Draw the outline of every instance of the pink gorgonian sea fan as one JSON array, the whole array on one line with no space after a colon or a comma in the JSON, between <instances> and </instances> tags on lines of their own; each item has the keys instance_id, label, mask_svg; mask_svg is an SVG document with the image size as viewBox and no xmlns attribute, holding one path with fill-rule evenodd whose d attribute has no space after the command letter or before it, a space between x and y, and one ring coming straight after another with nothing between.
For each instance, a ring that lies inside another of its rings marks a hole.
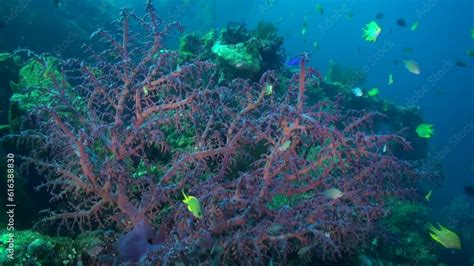
<instances>
[{"instance_id":1,"label":"pink gorgonian sea fan","mask_svg":"<svg viewBox=\"0 0 474 266\"><path fill-rule=\"evenodd\" d=\"M427 177L427 173L420 171L411 163L400 159L381 149L387 144L400 145L408 149L409 145L401 136L373 134L370 125L384 115L370 112L343 112L337 103L321 102L311 105L306 104L305 91L313 84L319 84L320 74L306 66L307 58L303 55L300 61L300 71L287 81L274 71L267 71L257 83L242 79L220 80L215 65L209 62L198 61L178 66L176 52L163 49L163 39L174 29L183 30L179 23L161 24L149 0L145 17L139 18L132 12L124 10L119 22L120 34L99 30L92 35L109 48L100 51L86 45L88 60L65 59L60 66L60 76L50 75L53 85L38 89L53 99L47 104L40 104L29 111L32 126L21 136L28 138L33 145L33 151L22 159L33 164L46 180L41 186L51 191L53 200L61 200L56 210L50 210L42 222L57 224L58 231L64 228L85 230L112 225L125 234L118 243L124 260L146 260L168 264L175 262L192 263L215 261L253 264L271 261L287 261L295 256L315 260L339 259L368 241L378 220L385 215L384 202L391 197L402 197L413 193L418 182ZM199 219L193 216L182 202L182 190L199 200L204 215ZM31 53L34 59L46 66L45 57ZM338 191L338 197L328 197L327 190ZM130 28L142 28L135 34Z\"/></svg>"}]
</instances>

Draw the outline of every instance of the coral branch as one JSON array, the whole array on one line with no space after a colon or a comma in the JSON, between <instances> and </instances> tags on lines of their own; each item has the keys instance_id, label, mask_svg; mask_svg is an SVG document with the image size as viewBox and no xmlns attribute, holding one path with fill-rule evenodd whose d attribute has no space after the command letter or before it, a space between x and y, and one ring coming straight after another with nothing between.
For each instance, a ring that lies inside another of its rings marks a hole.
<instances>
[{"instance_id":1,"label":"coral branch","mask_svg":"<svg viewBox=\"0 0 474 266\"><path fill-rule=\"evenodd\" d=\"M318 84L322 77L306 66L308 58L305 54L300 61L300 71L290 79L279 77L275 71L266 72L258 82L240 79L221 80L214 64L200 61L178 66L178 54L162 48L162 40L172 28L182 29L178 22L162 26L151 1L147 1L147 16L140 18L125 9L122 15L120 36L100 30L96 33L108 48L99 52L88 46L85 50L91 54L90 61L64 60L61 66L61 72L44 91L51 95L51 101L30 111L34 128L26 131L35 148L24 160L37 166L37 171L45 174L46 182L40 187L49 189L54 200L63 200L60 208L42 221L58 224L58 229L80 230L112 226L124 234L119 245L124 260L148 260L152 263L180 263L192 265L212 263L254 265L270 263L273 258L288 259L290 253L312 254L323 260L338 259L366 242L376 221L385 215L384 204L388 197L401 197L413 192L424 175L419 173L413 163L404 161L381 150L386 144L397 143L407 149L411 146L398 134L374 135L369 126L384 117L378 113L344 111L334 102L307 103L305 95L308 84ZM197 217L181 202L182 192L191 195L203 213ZM161 228L162 240L157 244L154 228ZM339 190L341 195L337 197L328 196L327 189ZM135 23L144 29L134 36ZM32 55L39 62L46 62L42 56ZM126 251L138 247L138 255Z\"/></svg>"}]
</instances>

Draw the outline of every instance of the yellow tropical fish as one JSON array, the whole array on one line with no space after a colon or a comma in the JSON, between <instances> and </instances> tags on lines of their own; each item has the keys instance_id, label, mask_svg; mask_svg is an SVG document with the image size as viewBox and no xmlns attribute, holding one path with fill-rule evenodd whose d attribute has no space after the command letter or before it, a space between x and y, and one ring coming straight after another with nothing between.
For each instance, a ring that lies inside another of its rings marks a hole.
<instances>
[{"instance_id":1,"label":"yellow tropical fish","mask_svg":"<svg viewBox=\"0 0 474 266\"><path fill-rule=\"evenodd\" d=\"M432 124L421 123L416 129L416 132L419 137L424 138L431 138L434 133L434 129Z\"/></svg>"},{"instance_id":2,"label":"yellow tropical fish","mask_svg":"<svg viewBox=\"0 0 474 266\"><path fill-rule=\"evenodd\" d=\"M460 239L456 233L446 228L439 224L438 225L439 229L436 228L430 224L429 223L428 228L430 231L429 235L430 233L431 238L445 247L451 249L461 249L461 243Z\"/></svg>"},{"instance_id":3,"label":"yellow tropical fish","mask_svg":"<svg viewBox=\"0 0 474 266\"><path fill-rule=\"evenodd\" d=\"M374 89L369 90L367 93L368 96L373 97L379 94L380 92L381 91L377 88L372 88Z\"/></svg>"},{"instance_id":4,"label":"yellow tropical fish","mask_svg":"<svg viewBox=\"0 0 474 266\"><path fill-rule=\"evenodd\" d=\"M327 198L334 200L335 199L341 198L344 194L343 192L336 188L331 188L326 190L321 194Z\"/></svg>"},{"instance_id":5,"label":"yellow tropical fish","mask_svg":"<svg viewBox=\"0 0 474 266\"><path fill-rule=\"evenodd\" d=\"M200 203L198 199L196 197L192 196L188 196L182 191L183 197L184 195L184 199L182 202L186 204L189 211L197 218L201 219L203 216Z\"/></svg>"},{"instance_id":6,"label":"yellow tropical fish","mask_svg":"<svg viewBox=\"0 0 474 266\"><path fill-rule=\"evenodd\" d=\"M421 72L419 65L416 61L412 60L411 60L404 61L404 63L406 68L409 72L414 74L419 75Z\"/></svg>"},{"instance_id":7,"label":"yellow tropical fish","mask_svg":"<svg viewBox=\"0 0 474 266\"><path fill-rule=\"evenodd\" d=\"M286 151L290 148L291 144L291 140L287 140L279 147L279 151Z\"/></svg>"},{"instance_id":8,"label":"yellow tropical fish","mask_svg":"<svg viewBox=\"0 0 474 266\"><path fill-rule=\"evenodd\" d=\"M367 41L371 42L375 42L382 31L381 27L374 21L372 21L368 24L367 24L365 28L363 28L363 38Z\"/></svg>"}]
</instances>

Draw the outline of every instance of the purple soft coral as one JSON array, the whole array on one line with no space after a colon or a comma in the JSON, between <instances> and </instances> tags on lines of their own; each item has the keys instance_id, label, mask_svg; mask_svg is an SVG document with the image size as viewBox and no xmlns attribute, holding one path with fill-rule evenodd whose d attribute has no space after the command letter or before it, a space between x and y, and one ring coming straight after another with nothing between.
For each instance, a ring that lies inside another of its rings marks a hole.
<instances>
[{"instance_id":1,"label":"purple soft coral","mask_svg":"<svg viewBox=\"0 0 474 266\"><path fill-rule=\"evenodd\" d=\"M94 63L72 60L64 61L61 80L53 79L54 85L45 92L57 97L48 106L40 106L32 112L38 129L29 131L29 136L46 148L32 153L28 160L37 165L39 170L48 173L46 186L54 193L54 199L67 198L68 204L61 211L52 213L44 221L59 222L58 231L63 227L85 229L112 224L126 233L119 241L119 249L126 260L158 260L166 264L176 261L195 263L213 259L244 264L260 264L271 259L287 260L290 253L305 249L302 253L325 259L338 258L366 240L375 221L384 215L383 203L388 195L401 196L411 191L421 176L409 163L380 152L380 147L389 142L396 142L409 149L404 139L395 135L371 135L367 127L380 114L370 113L354 115L342 113L336 104L321 102L313 106L305 106L305 91L308 84L318 84L319 73L305 67L306 58L300 59L300 72L284 83L280 83L275 72L269 71L257 83L239 79L219 83L213 63L199 62L177 67L176 54L162 49L162 38L174 27L181 29L178 23L162 26L149 1L145 20L125 10L121 21L122 33L120 38L101 30L95 34L112 48L99 52L87 47ZM184 188L200 200L204 218L196 220L180 201L180 192ZM169 236L158 245L154 245L153 224L159 224ZM336 187L345 194L336 200L323 197L323 191ZM130 34L130 21L137 21L144 29L146 36ZM178 136L191 141L186 145L172 143ZM267 94L269 85L276 93ZM43 156L45 149L51 157ZM76 84L72 93L67 92Z\"/></svg>"},{"instance_id":2,"label":"purple soft coral","mask_svg":"<svg viewBox=\"0 0 474 266\"><path fill-rule=\"evenodd\" d=\"M147 253L147 252L153 248L153 244L156 244L157 239L154 231L151 225L145 222L141 222L135 225L134 228L124 235L118 240L118 249L120 253L122 261L129 261L136 262L141 260Z\"/></svg>"}]
</instances>

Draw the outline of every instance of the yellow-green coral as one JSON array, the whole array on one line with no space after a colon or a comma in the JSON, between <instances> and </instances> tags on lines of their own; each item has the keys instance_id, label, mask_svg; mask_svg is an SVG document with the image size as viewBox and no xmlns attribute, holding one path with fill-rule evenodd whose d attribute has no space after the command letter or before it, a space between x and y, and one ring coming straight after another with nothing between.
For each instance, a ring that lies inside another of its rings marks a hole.
<instances>
[{"instance_id":1,"label":"yellow-green coral","mask_svg":"<svg viewBox=\"0 0 474 266\"><path fill-rule=\"evenodd\" d=\"M61 81L61 74L59 70L59 59L52 57L47 57L44 59L45 65L41 64L38 60L34 59L35 58L29 60L26 65L21 68L19 73L21 80L21 85L24 85L26 87L40 87L42 88L54 85L53 84L53 78L55 78L58 82Z\"/></svg>"},{"instance_id":2,"label":"yellow-green coral","mask_svg":"<svg viewBox=\"0 0 474 266\"><path fill-rule=\"evenodd\" d=\"M74 243L71 239L62 237L50 237L33 231L27 230L23 231L19 230L15 230L14 237L14 256L12 260L9 256L8 258L9 250L9 238L10 231L4 230L0 232L0 265L62 265L64 260L74 261L77 255L74 247Z\"/></svg>"},{"instance_id":3,"label":"yellow-green coral","mask_svg":"<svg viewBox=\"0 0 474 266\"><path fill-rule=\"evenodd\" d=\"M51 98L45 91L53 86L52 77L56 78L57 80L61 80L61 76L58 65L58 59L51 57L45 58L46 66L43 65L35 59L31 59L21 68L19 74L20 80L17 84L11 82L11 86L14 93L11 99L12 102L17 103L20 110L29 110L36 106L41 105L48 106L51 102Z\"/></svg>"},{"instance_id":4,"label":"yellow-green coral","mask_svg":"<svg viewBox=\"0 0 474 266\"><path fill-rule=\"evenodd\" d=\"M238 43L234 45L228 45L216 42L212 48L212 52L232 66L238 69L251 70L249 71L255 72L259 71L261 67L261 56L257 53L252 53L249 51L244 43Z\"/></svg>"},{"instance_id":5,"label":"yellow-green coral","mask_svg":"<svg viewBox=\"0 0 474 266\"><path fill-rule=\"evenodd\" d=\"M47 107L54 104L57 105L58 88L55 88L55 84L54 80L56 80L56 84L61 84L63 79L60 70L59 59L52 57L43 57L44 64L40 63L37 59L33 58L28 61L20 70L19 73L20 81L17 83L11 83L13 94L11 98L11 102L17 104L18 108L23 111L31 110L32 108L42 106ZM69 85L65 85L66 93L70 95L74 106L85 106L85 104L82 100L72 89Z\"/></svg>"}]
</instances>

